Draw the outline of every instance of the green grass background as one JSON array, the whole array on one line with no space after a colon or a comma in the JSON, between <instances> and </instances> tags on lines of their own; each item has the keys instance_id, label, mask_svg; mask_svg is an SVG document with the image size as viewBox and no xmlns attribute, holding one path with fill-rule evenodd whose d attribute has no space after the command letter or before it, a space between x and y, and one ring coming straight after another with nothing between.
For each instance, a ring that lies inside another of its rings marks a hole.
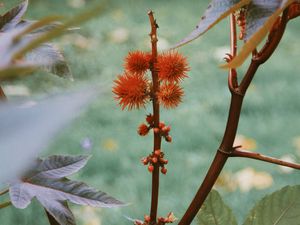
<instances>
[{"instance_id":1,"label":"green grass background","mask_svg":"<svg viewBox=\"0 0 300 225\"><path fill-rule=\"evenodd\" d=\"M81 26L79 34L94 42L93 47L89 49L80 49L66 38L55 40L63 50L72 70L75 81L71 82L40 71L30 77L13 82L12 84L23 84L29 88L34 96L57 92L89 83L106 83L107 91L101 96L75 121L58 135L44 155L55 154L84 154L79 142L87 136L93 141L92 157L86 167L72 178L81 180L108 193L125 202L131 203L129 206L117 209L103 209L92 211L84 207L72 206L79 224L90 225L97 225L91 218L101 220L101 225L133 224L123 216L142 219L144 214L149 214L151 177L147 169L138 161L152 150L152 135L141 138L136 133L136 127L144 120L144 116L152 111L148 108L137 111L121 111L114 100L110 89L117 74L122 72L123 59L129 51L138 49L147 51L150 31L147 14L148 9L153 9L159 25L159 38L173 44L180 40L194 28L209 1L191 0L187 1L173 0L150 1L146 0L113 0L105 2L106 8L100 16ZM217 68L223 58L216 59L214 55L217 50L229 44L228 20L226 19L204 36L181 48L180 51L188 57L191 69L189 76L183 83L185 91L184 102L174 110L162 110L162 120L171 125L172 144L163 143L163 148L169 161L168 174L161 179L160 192L159 215L163 216L172 210L180 219L194 195L208 168L222 137L227 118L230 96L227 86L227 72ZM291 22L277 51L267 63L260 68L245 99L239 126L238 133L256 140L257 150L265 154L277 157L290 153L299 161L293 139L300 136L300 122L299 118L300 106L300 87L299 76L300 66L299 19ZM289 174L282 173L277 166L245 159L230 159L223 171L234 172L249 167L270 173L275 181L270 188L262 190L253 189L245 194L239 191L229 192L224 189L219 189L225 201L233 210L240 224L258 199L286 185L299 184L300 173L296 171ZM0 225L46 225L47 221L37 202L33 202L27 209L23 210L10 207L0 211ZM82 9L73 9L66 0L31 0L26 18L37 19L47 15L60 14L70 16ZM128 41L116 44L110 37L112 31L120 27L129 31ZM19 1L13 0L5 0L5 6L9 8ZM86 8L98 1L87 0ZM239 69L241 76L246 67ZM113 147L106 143L113 142Z\"/></svg>"}]
</instances>

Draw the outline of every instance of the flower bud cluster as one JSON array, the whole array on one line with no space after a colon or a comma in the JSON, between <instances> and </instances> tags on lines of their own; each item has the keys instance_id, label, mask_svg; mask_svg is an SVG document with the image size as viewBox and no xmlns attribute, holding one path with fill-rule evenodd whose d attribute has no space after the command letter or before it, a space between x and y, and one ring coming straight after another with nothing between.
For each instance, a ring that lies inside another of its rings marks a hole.
<instances>
[{"instance_id":1,"label":"flower bud cluster","mask_svg":"<svg viewBox=\"0 0 300 225\"><path fill-rule=\"evenodd\" d=\"M157 166L161 167L161 173L165 174L167 173L167 169L165 167L166 164L168 164L168 160L164 158L164 154L160 149L156 149L152 154L150 154L146 157L141 160L141 161L145 166L148 165L148 170L151 174L153 171L155 166Z\"/></svg>"},{"instance_id":2,"label":"flower bud cluster","mask_svg":"<svg viewBox=\"0 0 300 225\"><path fill-rule=\"evenodd\" d=\"M172 223L176 220L178 219L175 217L173 212L171 212L165 217L159 217L158 220L157 224L159 225L163 225L167 223ZM144 217L144 221L136 220L134 222L135 225L149 225L151 220L150 216L149 215L145 215Z\"/></svg>"}]
</instances>

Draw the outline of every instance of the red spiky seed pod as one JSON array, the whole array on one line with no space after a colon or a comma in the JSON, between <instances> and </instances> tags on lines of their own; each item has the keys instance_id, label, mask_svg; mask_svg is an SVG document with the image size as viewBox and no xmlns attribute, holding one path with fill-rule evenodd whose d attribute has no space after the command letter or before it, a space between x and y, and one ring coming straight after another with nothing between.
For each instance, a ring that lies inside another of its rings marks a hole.
<instances>
[{"instance_id":1,"label":"red spiky seed pod","mask_svg":"<svg viewBox=\"0 0 300 225\"><path fill-rule=\"evenodd\" d=\"M125 59L125 65L124 63L125 70L131 73L142 74L144 74L150 67L149 61L150 59L149 54L141 51L135 51L133 52L129 52L129 53Z\"/></svg>"},{"instance_id":2,"label":"red spiky seed pod","mask_svg":"<svg viewBox=\"0 0 300 225\"><path fill-rule=\"evenodd\" d=\"M154 118L152 114L150 114L146 116L146 122L150 125L152 125L154 122Z\"/></svg>"},{"instance_id":3,"label":"red spiky seed pod","mask_svg":"<svg viewBox=\"0 0 300 225\"><path fill-rule=\"evenodd\" d=\"M148 170L151 174L153 172L154 168L154 167L151 163L148 167Z\"/></svg>"},{"instance_id":4,"label":"red spiky seed pod","mask_svg":"<svg viewBox=\"0 0 300 225\"><path fill-rule=\"evenodd\" d=\"M187 77L187 74L186 74L189 70L188 64L186 58L179 53L174 51L172 52L168 52L158 56L158 61L156 65L159 72L158 75L160 80L170 82L177 82Z\"/></svg>"},{"instance_id":5,"label":"red spiky seed pod","mask_svg":"<svg viewBox=\"0 0 300 225\"><path fill-rule=\"evenodd\" d=\"M144 136L148 134L149 130L149 128L146 124L142 123L143 124L139 124L141 125L139 126L137 131L139 135Z\"/></svg>"},{"instance_id":6,"label":"red spiky seed pod","mask_svg":"<svg viewBox=\"0 0 300 225\"><path fill-rule=\"evenodd\" d=\"M172 142L172 137L169 135L165 137L165 140L168 142Z\"/></svg>"},{"instance_id":7,"label":"red spiky seed pod","mask_svg":"<svg viewBox=\"0 0 300 225\"><path fill-rule=\"evenodd\" d=\"M158 149L154 151L154 153L156 156L160 156L161 152L161 151L162 150Z\"/></svg>"},{"instance_id":8,"label":"red spiky seed pod","mask_svg":"<svg viewBox=\"0 0 300 225\"><path fill-rule=\"evenodd\" d=\"M161 173L164 174L168 173L167 172L167 169L164 167L161 168Z\"/></svg>"},{"instance_id":9,"label":"red spiky seed pod","mask_svg":"<svg viewBox=\"0 0 300 225\"><path fill-rule=\"evenodd\" d=\"M113 93L116 95L115 98L119 103L123 111L127 106L128 110L130 110L134 108L137 108L144 107L146 102L149 98L148 91L147 92L148 86L148 82L146 78L142 76L135 74L130 74L126 73L122 75L117 76L119 77L114 81Z\"/></svg>"},{"instance_id":10,"label":"red spiky seed pod","mask_svg":"<svg viewBox=\"0 0 300 225\"><path fill-rule=\"evenodd\" d=\"M160 90L157 94L158 101L166 108L168 109L177 107L182 100L182 97L184 93L182 88L176 83L169 83L161 85Z\"/></svg>"}]
</instances>

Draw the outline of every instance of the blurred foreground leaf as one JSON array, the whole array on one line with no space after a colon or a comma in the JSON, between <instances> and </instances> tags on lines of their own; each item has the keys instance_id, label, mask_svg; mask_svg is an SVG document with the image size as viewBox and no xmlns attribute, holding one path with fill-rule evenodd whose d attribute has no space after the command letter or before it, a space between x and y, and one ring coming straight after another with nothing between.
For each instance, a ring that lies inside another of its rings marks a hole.
<instances>
[{"instance_id":1,"label":"blurred foreground leaf","mask_svg":"<svg viewBox=\"0 0 300 225\"><path fill-rule=\"evenodd\" d=\"M216 190L212 190L205 201L197 216L198 225L237 225L237 223L232 211L223 201L221 197L217 191Z\"/></svg>"},{"instance_id":2,"label":"blurred foreground leaf","mask_svg":"<svg viewBox=\"0 0 300 225\"><path fill-rule=\"evenodd\" d=\"M90 101L100 93L101 89L99 91L95 88L89 88L87 91L86 89L79 91L50 97L46 99L37 102L31 101L20 103L4 103L0 104L0 151L1 155L0 160L0 171L6 171L1 173L0 174L0 184L5 182L9 179L12 179L25 169L36 157L39 152L46 148L47 145L58 131L59 131L85 108Z\"/></svg>"},{"instance_id":3,"label":"blurred foreground leaf","mask_svg":"<svg viewBox=\"0 0 300 225\"><path fill-rule=\"evenodd\" d=\"M300 186L298 185L296 186L288 186L265 197L255 205L256 206L252 209L245 222L244 225L299 225L300 211Z\"/></svg>"}]
</instances>

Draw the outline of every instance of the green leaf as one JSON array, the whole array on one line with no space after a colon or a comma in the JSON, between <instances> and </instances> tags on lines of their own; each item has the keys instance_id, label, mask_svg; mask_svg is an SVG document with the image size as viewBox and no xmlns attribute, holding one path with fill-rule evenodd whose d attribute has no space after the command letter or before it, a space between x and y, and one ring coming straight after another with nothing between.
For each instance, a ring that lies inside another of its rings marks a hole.
<instances>
[{"instance_id":1,"label":"green leaf","mask_svg":"<svg viewBox=\"0 0 300 225\"><path fill-rule=\"evenodd\" d=\"M209 195L204 204L200 210L197 216L198 221L198 225L237 225L237 222L233 214L231 209L224 203L221 197L217 191L216 190L212 190Z\"/></svg>"},{"instance_id":2,"label":"green leaf","mask_svg":"<svg viewBox=\"0 0 300 225\"><path fill-rule=\"evenodd\" d=\"M265 197L255 205L256 206L252 209L243 225L299 225L300 217L300 185L295 186L288 186Z\"/></svg>"},{"instance_id":3,"label":"green leaf","mask_svg":"<svg viewBox=\"0 0 300 225\"><path fill-rule=\"evenodd\" d=\"M171 48L176 48L183 45L188 43L197 38L203 34L226 17L231 13L245 5L250 4L248 3L252 0L213 0L209 5L207 9L202 17L195 30L182 40L173 47Z\"/></svg>"}]
</instances>

